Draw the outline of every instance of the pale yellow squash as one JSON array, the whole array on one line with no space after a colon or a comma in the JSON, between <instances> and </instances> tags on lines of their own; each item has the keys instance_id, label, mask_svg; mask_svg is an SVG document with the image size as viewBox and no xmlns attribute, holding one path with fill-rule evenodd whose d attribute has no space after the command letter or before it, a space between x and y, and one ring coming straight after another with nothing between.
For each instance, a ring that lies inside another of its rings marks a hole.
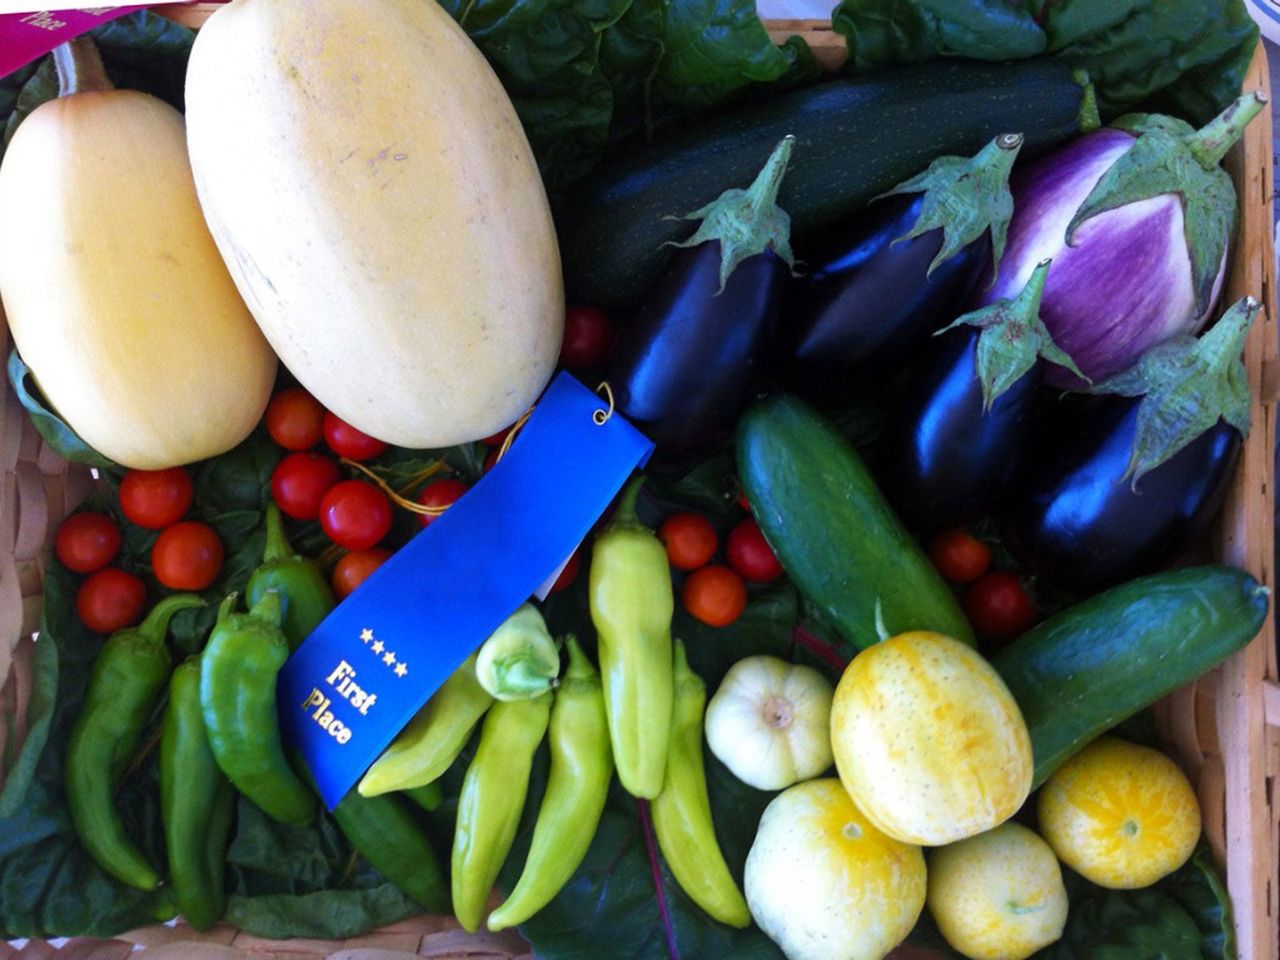
<instances>
[{"instance_id":1,"label":"pale yellow squash","mask_svg":"<svg viewBox=\"0 0 1280 960\"><path fill-rule=\"evenodd\" d=\"M372 436L406 447L436 447L481 438L509 425L534 402L555 367L563 329L563 296L558 249L543 186L523 130L502 85L466 35L433 0L235 0L215 13L198 34L187 74L186 101L191 157L201 202L222 254L261 328L287 367L331 411Z\"/></svg>"},{"instance_id":2,"label":"pale yellow squash","mask_svg":"<svg viewBox=\"0 0 1280 960\"><path fill-rule=\"evenodd\" d=\"M1149 886L1181 867L1191 857L1201 834L1201 815L1195 793L1186 776L1169 757L1157 750L1104 735L1057 769L1039 792L1038 811L1042 833L1061 861L1100 887L1131 889Z\"/></svg>"},{"instance_id":3,"label":"pale yellow squash","mask_svg":"<svg viewBox=\"0 0 1280 960\"><path fill-rule=\"evenodd\" d=\"M745 865L744 891L752 917L790 960L881 960L908 935L917 922L926 900L926 866L920 848L893 840L876 829L854 805L838 780L828 777L797 784L777 795L765 809Z\"/></svg>"},{"instance_id":4,"label":"pale yellow squash","mask_svg":"<svg viewBox=\"0 0 1280 960\"><path fill-rule=\"evenodd\" d=\"M882 832L904 842L930 846L946 844L982 833L1004 822L1020 808L1030 792L1033 768L1030 738L1018 706L996 671L973 648L940 634L922 631L901 634L862 651L847 667L837 687L831 714L832 748L839 777L860 809Z\"/></svg>"},{"instance_id":5,"label":"pale yellow squash","mask_svg":"<svg viewBox=\"0 0 1280 960\"><path fill-rule=\"evenodd\" d=\"M188 463L224 452L248 435L262 415L274 380L277 361L237 292L202 219L188 162L182 116L168 104L138 91L79 92L41 105L20 126L0 164L0 294L14 342L48 401L90 447L127 467L155 469Z\"/></svg>"}]
</instances>

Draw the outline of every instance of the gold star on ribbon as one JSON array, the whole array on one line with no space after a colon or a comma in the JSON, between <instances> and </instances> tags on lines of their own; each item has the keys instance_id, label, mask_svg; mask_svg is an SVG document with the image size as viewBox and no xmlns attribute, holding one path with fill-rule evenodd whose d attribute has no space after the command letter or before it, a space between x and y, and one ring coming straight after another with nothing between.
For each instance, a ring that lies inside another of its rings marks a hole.
<instances>
[{"instance_id":1,"label":"gold star on ribbon","mask_svg":"<svg viewBox=\"0 0 1280 960\"><path fill-rule=\"evenodd\" d=\"M360 632L360 640L367 644L373 640L373 630L366 628Z\"/></svg>"},{"instance_id":2,"label":"gold star on ribbon","mask_svg":"<svg viewBox=\"0 0 1280 960\"><path fill-rule=\"evenodd\" d=\"M385 644L380 640L376 640L371 647L372 651L376 654L381 654L385 647Z\"/></svg>"},{"instance_id":3,"label":"gold star on ribbon","mask_svg":"<svg viewBox=\"0 0 1280 960\"><path fill-rule=\"evenodd\" d=\"M397 677L404 677L408 671L407 665L402 661L395 666L394 671Z\"/></svg>"},{"instance_id":4,"label":"gold star on ribbon","mask_svg":"<svg viewBox=\"0 0 1280 960\"><path fill-rule=\"evenodd\" d=\"M389 666L396 662L396 658L394 652L389 652L382 658L384 663Z\"/></svg>"}]
</instances>

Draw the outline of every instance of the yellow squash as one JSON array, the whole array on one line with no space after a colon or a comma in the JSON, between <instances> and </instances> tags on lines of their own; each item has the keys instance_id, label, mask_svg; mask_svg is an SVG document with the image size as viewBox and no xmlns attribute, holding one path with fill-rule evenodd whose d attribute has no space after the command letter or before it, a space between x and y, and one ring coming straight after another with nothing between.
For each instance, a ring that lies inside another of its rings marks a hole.
<instances>
[{"instance_id":1,"label":"yellow squash","mask_svg":"<svg viewBox=\"0 0 1280 960\"><path fill-rule=\"evenodd\" d=\"M1030 791L1033 765L1029 734L1016 702L995 670L973 648L938 633L920 631L901 634L862 651L847 667L836 689L831 716L832 747L839 776L860 810L883 832L902 842L930 846L946 844L979 834L1004 822L1022 806Z\"/></svg>"},{"instance_id":2,"label":"yellow squash","mask_svg":"<svg viewBox=\"0 0 1280 960\"><path fill-rule=\"evenodd\" d=\"M544 189L523 130L502 85L467 36L433 0L234 0L213 15L198 36L190 59L186 90L188 132L199 197L219 247L255 318L286 366L328 409L370 435L406 447L438 447L487 436L512 422L535 400L555 367L563 329L563 294L558 250Z\"/></svg>"},{"instance_id":3,"label":"yellow squash","mask_svg":"<svg viewBox=\"0 0 1280 960\"><path fill-rule=\"evenodd\" d=\"M168 104L137 91L85 89L42 104L20 126L0 164L0 297L16 345L49 403L90 446L127 467L154 469L192 462L229 450L252 430L266 407L277 362L238 294L201 216L188 160L182 116ZM77 52L90 71L97 54L81 46ZM63 60L65 78L74 76L70 60Z\"/></svg>"}]
</instances>

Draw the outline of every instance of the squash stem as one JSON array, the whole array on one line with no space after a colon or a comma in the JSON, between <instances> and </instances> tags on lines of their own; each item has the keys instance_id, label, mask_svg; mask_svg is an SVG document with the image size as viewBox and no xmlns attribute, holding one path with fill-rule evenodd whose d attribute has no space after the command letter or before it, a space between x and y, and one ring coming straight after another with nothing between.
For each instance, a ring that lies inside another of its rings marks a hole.
<instances>
[{"instance_id":1,"label":"squash stem","mask_svg":"<svg viewBox=\"0 0 1280 960\"><path fill-rule=\"evenodd\" d=\"M83 92L100 92L115 89L108 76L96 44L87 36L82 36L56 47L52 52L57 75L60 97Z\"/></svg>"}]
</instances>

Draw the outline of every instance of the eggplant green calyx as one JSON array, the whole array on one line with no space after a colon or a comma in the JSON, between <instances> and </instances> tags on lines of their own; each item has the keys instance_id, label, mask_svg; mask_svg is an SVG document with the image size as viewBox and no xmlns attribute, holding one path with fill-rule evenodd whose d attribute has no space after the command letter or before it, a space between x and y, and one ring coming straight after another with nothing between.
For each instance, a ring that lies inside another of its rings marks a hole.
<instances>
[{"instance_id":1,"label":"eggplant green calyx","mask_svg":"<svg viewBox=\"0 0 1280 960\"><path fill-rule=\"evenodd\" d=\"M1245 338L1260 308L1259 301L1247 296L1233 305L1202 337L1178 336L1149 350L1133 367L1089 389L1090 393L1140 397L1135 437L1124 479L1130 479L1133 490L1143 475L1167 461L1222 419L1246 437L1250 430L1251 395L1242 358Z\"/></svg>"},{"instance_id":2,"label":"eggplant green calyx","mask_svg":"<svg viewBox=\"0 0 1280 960\"><path fill-rule=\"evenodd\" d=\"M1023 289L1014 300L1004 299L964 315L937 334L964 325L981 328L977 346L976 367L983 391L983 413L987 413L998 398L1033 368L1039 358L1064 367L1083 379L1088 380L1068 355L1055 344L1039 316L1039 309L1051 261L1046 258L1037 265Z\"/></svg>"},{"instance_id":3,"label":"eggplant green calyx","mask_svg":"<svg viewBox=\"0 0 1280 960\"><path fill-rule=\"evenodd\" d=\"M1219 166L1219 162L1267 100L1259 91L1242 95L1199 132L1180 119L1159 115L1134 114L1119 118L1112 126L1136 137L1133 146L1115 160L1080 206L1066 229L1066 243L1072 243L1076 230L1091 217L1106 211L1165 194L1177 195L1183 204L1184 227L1198 314L1207 312L1229 239L1234 230L1237 202L1230 176Z\"/></svg>"},{"instance_id":4,"label":"eggplant green calyx","mask_svg":"<svg viewBox=\"0 0 1280 960\"><path fill-rule=\"evenodd\" d=\"M525 603L496 629L480 648L476 662L476 676L481 686L495 699L509 701L532 699L548 692L555 687L560 668L559 649L549 633L541 613L531 604Z\"/></svg>"},{"instance_id":5,"label":"eggplant green calyx","mask_svg":"<svg viewBox=\"0 0 1280 960\"><path fill-rule=\"evenodd\" d=\"M993 283L1005 247L1009 223L1014 211L1013 198L1008 186L1009 174L1024 141L1022 133L998 135L972 158L940 156L922 173L899 184L880 196L924 192L920 214L910 231L892 242L898 243L937 229L943 230L943 245L928 268L927 277L939 265L961 251L989 229L992 237Z\"/></svg>"},{"instance_id":6,"label":"eggplant green calyx","mask_svg":"<svg viewBox=\"0 0 1280 960\"><path fill-rule=\"evenodd\" d=\"M723 291L729 277L739 263L770 248L790 267L794 268L794 258L790 243L790 216L775 203L796 138L789 135L780 141L751 185L746 189L729 189L704 207L684 215L682 219L703 220L689 240L671 243L679 247L694 247L710 241L719 241L721 247L720 286L717 293Z\"/></svg>"}]
</instances>

